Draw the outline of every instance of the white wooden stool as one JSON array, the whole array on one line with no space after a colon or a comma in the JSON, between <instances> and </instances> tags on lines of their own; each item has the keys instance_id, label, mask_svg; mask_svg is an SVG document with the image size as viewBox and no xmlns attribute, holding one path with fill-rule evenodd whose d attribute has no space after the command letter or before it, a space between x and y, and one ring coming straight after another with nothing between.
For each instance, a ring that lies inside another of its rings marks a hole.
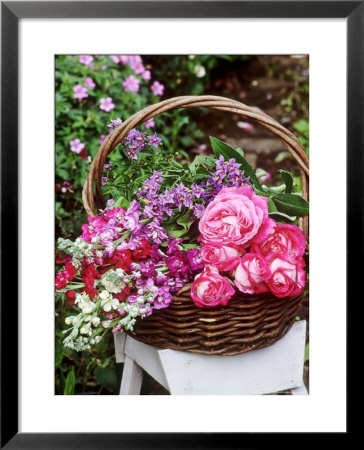
<instances>
[{"instance_id":1,"label":"white wooden stool","mask_svg":"<svg viewBox=\"0 0 364 450\"><path fill-rule=\"evenodd\" d=\"M158 349L135 340L123 333L119 333L114 336L115 343L116 363L124 362L124 367L120 390L120 395L139 395L142 383L143 369L173 395L180 394L236 395L267 394L290 389L292 394L306 395L307 391L303 382L303 375L306 322L302 320L294 323L288 334L271 346L234 356L202 355L188 352L165 349Z\"/></svg>"}]
</instances>

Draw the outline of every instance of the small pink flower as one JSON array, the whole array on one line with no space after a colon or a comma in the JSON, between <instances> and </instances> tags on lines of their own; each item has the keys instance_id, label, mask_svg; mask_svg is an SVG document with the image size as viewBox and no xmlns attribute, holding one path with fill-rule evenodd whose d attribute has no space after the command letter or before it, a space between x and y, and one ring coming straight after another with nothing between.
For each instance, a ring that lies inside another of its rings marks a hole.
<instances>
[{"instance_id":1,"label":"small pink flower","mask_svg":"<svg viewBox=\"0 0 364 450\"><path fill-rule=\"evenodd\" d=\"M217 269L211 266L206 266L204 272L196 276L195 280L191 287L191 296L196 306L201 307L222 305L226 305L229 301L231 297L235 292L228 279L220 275Z\"/></svg>"},{"instance_id":2,"label":"small pink flower","mask_svg":"<svg viewBox=\"0 0 364 450\"><path fill-rule=\"evenodd\" d=\"M123 64L129 64L129 63L131 60L131 56L129 55L119 55L119 62Z\"/></svg>"},{"instance_id":3,"label":"small pink flower","mask_svg":"<svg viewBox=\"0 0 364 450\"><path fill-rule=\"evenodd\" d=\"M127 56L128 60L127 65L128 63L131 67L134 64L141 63L142 61L142 59L140 55L120 55L121 57L123 56Z\"/></svg>"},{"instance_id":4,"label":"small pink flower","mask_svg":"<svg viewBox=\"0 0 364 450\"><path fill-rule=\"evenodd\" d=\"M155 125L154 119L152 118L150 119L148 119L145 123L144 121L144 126L148 129L154 127Z\"/></svg>"},{"instance_id":5,"label":"small pink flower","mask_svg":"<svg viewBox=\"0 0 364 450\"><path fill-rule=\"evenodd\" d=\"M74 98L77 99L81 100L88 97L87 89L84 87L80 85L77 85L73 87L74 94Z\"/></svg>"},{"instance_id":6,"label":"small pink flower","mask_svg":"<svg viewBox=\"0 0 364 450\"><path fill-rule=\"evenodd\" d=\"M119 55L110 55L111 60L116 64L118 64L120 62Z\"/></svg>"},{"instance_id":7,"label":"small pink flower","mask_svg":"<svg viewBox=\"0 0 364 450\"><path fill-rule=\"evenodd\" d=\"M151 72L149 70L145 70L142 74L142 78L145 80L150 80L151 78Z\"/></svg>"},{"instance_id":8,"label":"small pink flower","mask_svg":"<svg viewBox=\"0 0 364 450\"><path fill-rule=\"evenodd\" d=\"M80 63L90 66L92 63L94 59L92 56L88 55L80 55L79 60Z\"/></svg>"},{"instance_id":9,"label":"small pink flower","mask_svg":"<svg viewBox=\"0 0 364 450\"><path fill-rule=\"evenodd\" d=\"M115 106L112 102L112 98L110 97L106 97L108 98L101 98L100 101L100 106L99 108L104 111L109 112L113 109L115 108Z\"/></svg>"},{"instance_id":10,"label":"small pink flower","mask_svg":"<svg viewBox=\"0 0 364 450\"><path fill-rule=\"evenodd\" d=\"M242 293L255 294L268 292L269 289L266 283L271 274L267 263L264 258L260 255L252 253L246 253L240 260L239 264L234 272L235 284Z\"/></svg>"},{"instance_id":11,"label":"small pink flower","mask_svg":"<svg viewBox=\"0 0 364 450\"><path fill-rule=\"evenodd\" d=\"M106 137L106 135L100 135L99 145L101 145L104 141Z\"/></svg>"},{"instance_id":12,"label":"small pink flower","mask_svg":"<svg viewBox=\"0 0 364 450\"><path fill-rule=\"evenodd\" d=\"M272 275L268 281L269 288L274 295L280 298L296 296L301 294L304 288L306 279L306 273L303 268L305 264L302 258L298 260L293 260L285 256L278 256L273 253L267 257L270 271Z\"/></svg>"},{"instance_id":13,"label":"small pink flower","mask_svg":"<svg viewBox=\"0 0 364 450\"><path fill-rule=\"evenodd\" d=\"M222 246L215 244L210 243L203 246L201 250L201 254L203 261L206 265L212 265L216 267L219 271L228 271L236 268L240 261L240 257L244 251L244 250L241 251L237 249L230 247L226 246Z\"/></svg>"},{"instance_id":14,"label":"small pink flower","mask_svg":"<svg viewBox=\"0 0 364 450\"><path fill-rule=\"evenodd\" d=\"M133 71L138 75L140 75L144 73L146 69L145 69L144 65L140 62L133 62L130 66Z\"/></svg>"},{"instance_id":15,"label":"small pink flower","mask_svg":"<svg viewBox=\"0 0 364 450\"><path fill-rule=\"evenodd\" d=\"M85 148L85 144L80 141L79 139L75 139L70 142L70 147L72 152L74 152L78 154L80 154L83 149Z\"/></svg>"},{"instance_id":16,"label":"small pink flower","mask_svg":"<svg viewBox=\"0 0 364 450\"><path fill-rule=\"evenodd\" d=\"M135 92L135 93L139 91L140 84L140 80L135 77L135 76L132 75L130 76L124 80L123 85L125 92Z\"/></svg>"},{"instance_id":17,"label":"small pink flower","mask_svg":"<svg viewBox=\"0 0 364 450\"><path fill-rule=\"evenodd\" d=\"M253 192L252 186L245 186L240 188L223 188L215 198L206 208L199 222L199 228L202 238L205 243L217 243L228 246L238 247L242 246L246 247L255 242L259 242L267 238L273 231L275 222L268 218L268 197L258 196Z\"/></svg>"},{"instance_id":18,"label":"small pink flower","mask_svg":"<svg viewBox=\"0 0 364 450\"><path fill-rule=\"evenodd\" d=\"M89 78L86 78L84 83L84 87L89 88L93 88L97 85L94 82L94 81L91 77L87 77Z\"/></svg>"},{"instance_id":19,"label":"small pink flower","mask_svg":"<svg viewBox=\"0 0 364 450\"><path fill-rule=\"evenodd\" d=\"M259 181L263 182L266 181L270 180L272 177L271 173L264 171L262 172L265 173L260 176L258 176ZM262 171L262 169L257 168L256 171L257 173Z\"/></svg>"},{"instance_id":20,"label":"small pink flower","mask_svg":"<svg viewBox=\"0 0 364 450\"><path fill-rule=\"evenodd\" d=\"M153 93L155 96L159 96L163 95L164 89L164 85L158 82L159 81L153 81L155 82L151 85L151 89Z\"/></svg>"},{"instance_id":21,"label":"small pink flower","mask_svg":"<svg viewBox=\"0 0 364 450\"><path fill-rule=\"evenodd\" d=\"M239 121L238 123L237 121L237 126L240 128L244 129L246 131L250 131L254 130L254 125L251 124L247 122Z\"/></svg>"}]
</instances>

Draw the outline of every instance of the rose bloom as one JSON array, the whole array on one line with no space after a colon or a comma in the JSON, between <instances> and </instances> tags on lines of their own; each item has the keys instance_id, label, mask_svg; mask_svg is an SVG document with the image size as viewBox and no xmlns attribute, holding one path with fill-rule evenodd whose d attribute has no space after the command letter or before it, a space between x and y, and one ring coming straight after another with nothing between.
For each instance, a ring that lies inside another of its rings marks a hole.
<instances>
[{"instance_id":1,"label":"rose bloom","mask_svg":"<svg viewBox=\"0 0 364 450\"><path fill-rule=\"evenodd\" d=\"M235 292L228 279L220 275L215 267L211 266L205 266L205 270L201 274L197 275L191 287L191 296L196 306L201 307L223 305L225 306Z\"/></svg>"},{"instance_id":2,"label":"rose bloom","mask_svg":"<svg viewBox=\"0 0 364 450\"><path fill-rule=\"evenodd\" d=\"M240 260L240 262L235 271L234 276L235 280L234 282L240 291L249 294L257 294L267 292L269 291L267 280L271 277L271 273L268 265L264 258L260 255L252 253L247 253Z\"/></svg>"},{"instance_id":3,"label":"rose bloom","mask_svg":"<svg viewBox=\"0 0 364 450\"><path fill-rule=\"evenodd\" d=\"M267 197L257 196L250 185L239 188L223 188L211 203L207 207L199 222L199 230L205 243L220 243L223 245L247 246L253 243L259 243L266 239L273 231L275 226L275 221L268 218L268 201Z\"/></svg>"},{"instance_id":4,"label":"rose bloom","mask_svg":"<svg viewBox=\"0 0 364 450\"><path fill-rule=\"evenodd\" d=\"M287 224L277 224L272 235L268 236L266 240L258 245L254 245L253 248L259 251L265 256L271 253L274 253L278 255L287 255L299 258L304 254L306 243L305 235L298 226Z\"/></svg>"},{"instance_id":5,"label":"rose bloom","mask_svg":"<svg viewBox=\"0 0 364 450\"><path fill-rule=\"evenodd\" d=\"M298 260L292 259L285 257L280 257L275 254L271 254L268 258L271 277L268 281L269 288L274 295L280 298L296 296L302 293L306 279L306 273L303 268L305 264L302 258Z\"/></svg>"},{"instance_id":6,"label":"rose bloom","mask_svg":"<svg viewBox=\"0 0 364 450\"><path fill-rule=\"evenodd\" d=\"M240 257L244 251L234 248L226 246L222 246L217 244L207 244L202 247L201 251L201 255L203 260L205 264L214 266L220 271L228 271L234 269L238 265L240 261Z\"/></svg>"}]
</instances>

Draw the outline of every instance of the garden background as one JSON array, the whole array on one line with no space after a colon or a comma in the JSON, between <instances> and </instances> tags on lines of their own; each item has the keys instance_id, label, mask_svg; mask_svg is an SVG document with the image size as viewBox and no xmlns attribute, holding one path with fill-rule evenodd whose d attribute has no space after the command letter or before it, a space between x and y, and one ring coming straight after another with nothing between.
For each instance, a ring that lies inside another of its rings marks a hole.
<instances>
[{"instance_id":1,"label":"garden background","mask_svg":"<svg viewBox=\"0 0 364 450\"><path fill-rule=\"evenodd\" d=\"M295 133L308 153L309 135L308 109L309 95L309 61L306 55L177 55L143 55L131 58L120 55L56 55L55 63L55 237L75 238L81 233L81 225L87 221L81 198L82 188L92 160L109 129L108 124L117 119L124 120L144 107L170 97L182 95L218 95L228 97L259 108ZM278 169L290 171L299 183L298 169L291 156L286 152L282 143L267 130L232 114L202 109L185 109L163 114L145 125L163 139L165 149L181 161L188 162L197 154L212 154L208 136L214 136L244 150L246 159L255 169L262 182L268 185L281 184ZM62 331L66 314L71 308L66 300L60 298L55 305L55 329L56 333L55 356L55 393L59 395L117 395L122 372L122 364L115 364L113 338L109 332L99 345L88 352L77 353L64 348ZM141 394L169 394L166 390L149 377L145 375ZM308 285L297 317L309 321ZM108 186L108 169L104 170L104 196L112 195L112 186ZM305 383L308 388L308 328L305 361ZM115 162L118 154L110 154L110 161ZM61 255L56 252L56 263L61 261Z\"/></svg>"}]
</instances>

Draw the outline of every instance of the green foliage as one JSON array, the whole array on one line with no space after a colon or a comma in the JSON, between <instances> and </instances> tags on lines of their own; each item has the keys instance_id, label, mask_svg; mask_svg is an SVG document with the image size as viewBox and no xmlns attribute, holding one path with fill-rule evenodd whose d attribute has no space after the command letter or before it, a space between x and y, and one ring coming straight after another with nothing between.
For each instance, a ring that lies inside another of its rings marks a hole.
<instances>
[{"instance_id":1,"label":"green foliage","mask_svg":"<svg viewBox=\"0 0 364 450\"><path fill-rule=\"evenodd\" d=\"M94 374L99 384L104 387L109 391L114 394L117 392L117 377L115 369L111 367L98 367L94 370Z\"/></svg>"},{"instance_id":2,"label":"green foliage","mask_svg":"<svg viewBox=\"0 0 364 450\"><path fill-rule=\"evenodd\" d=\"M70 372L69 372L65 382L64 395L72 395L74 394L75 386L75 375L74 368L72 368Z\"/></svg>"},{"instance_id":3,"label":"green foliage","mask_svg":"<svg viewBox=\"0 0 364 450\"><path fill-rule=\"evenodd\" d=\"M309 361L309 343L306 343L305 348L304 357L304 361L306 361L304 362Z\"/></svg>"},{"instance_id":4,"label":"green foliage","mask_svg":"<svg viewBox=\"0 0 364 450\"><path fill-rule=\"evenodd\" d=\"M263 192L262 187L253 169L243 156L242 150L234 149L227 144L215 138L210 136L211 143L214 153L217 158L221 155L224 156L225 160L229 160L231 158L235 158L236 162L241 164L241 167L244 171L246 176L250 178L250 181L253 185L258 191Z\"/></svg>"},{"instance_id":5,"label":"green foliage","mask_svg":"<svg viewBox=\"0 0 364 450\"><path fill-rule=\"evenodd\" d=\"M301 134L298 138L301 143L305 149L308 157L309 155L309 124L307 120L305 119L301 119L293 124L293 127Z\"/></svg>"}]
</instances>

